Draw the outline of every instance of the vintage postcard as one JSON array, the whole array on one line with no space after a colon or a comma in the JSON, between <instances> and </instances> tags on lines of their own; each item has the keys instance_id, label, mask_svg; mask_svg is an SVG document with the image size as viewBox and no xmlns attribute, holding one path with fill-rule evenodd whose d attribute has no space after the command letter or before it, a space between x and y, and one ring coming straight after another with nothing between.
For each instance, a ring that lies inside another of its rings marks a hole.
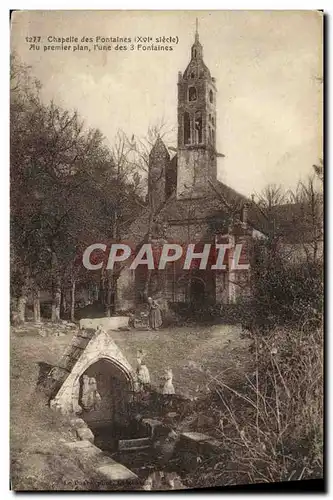
<instances>
[{"instance_id":1,"label":"vintage postcard","mask_svg":"<svg viewBox=\"0 0 333 500\"><path fill-rule=\"evenodd\" d=\"M15 491L105 491L172 490L274 484L319 485L323 489L323 108L323 13L318 11L25 11L11 12L10 112L11 334L11 488Z\"/></svg>"}]
</instances>

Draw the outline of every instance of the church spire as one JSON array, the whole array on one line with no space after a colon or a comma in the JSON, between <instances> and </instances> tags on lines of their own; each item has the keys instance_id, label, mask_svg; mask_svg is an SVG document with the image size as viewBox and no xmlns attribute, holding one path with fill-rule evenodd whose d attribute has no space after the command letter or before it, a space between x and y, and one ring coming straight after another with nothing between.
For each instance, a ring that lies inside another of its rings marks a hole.
<instances>
[{"instance_id":1,"label":"church spire","mask_svg":"<svg viewBox=\"0 0 333 500\"><path fill-rule=\"evenodd\" d=\"M199 43L199 39L198 24L198 18L196 18L196 24L195 39L195 43Z\"/></svg>"},{"instance_id":2,"label":"church spire","mask_svg":"<svg viewBox=\"0 0 333 500\"><path fill-rule=\"evenodd\" d=\"M194 40L194 44L192 46L191 52L191 56L192 60L198 60L202 59L203 55L203 49L201 44L199 40L198 23L198 18L196 18L196 28Z\"/></svg>"}]
</instances>

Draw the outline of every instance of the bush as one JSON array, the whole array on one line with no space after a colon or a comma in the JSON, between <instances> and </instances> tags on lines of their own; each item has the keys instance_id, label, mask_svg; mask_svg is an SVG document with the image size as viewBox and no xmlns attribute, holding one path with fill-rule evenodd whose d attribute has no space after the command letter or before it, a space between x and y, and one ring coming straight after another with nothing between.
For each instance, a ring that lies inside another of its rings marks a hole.
<instances>
[{"instance_id":1,"label":"bush","mask_svg":"<svg viewBox=\"0 0 333 500\"><path fill-rule=\"evenodd\" d=\"M310 318L314 327L320 325L323 307L323 278L322 261L313 262L303 261L297 263L289 262L275 247L271 248L270 243L264 242L256 242L253 253L254 257L251 267L251 276L250 280L251 298L243 302L240 317L243 324L249 330L256 329L269 330L276 325L286 325L290 327L302 328L303 324Z\"/></svg>"},{"instance_id":2,"label":"bush","mask_svg":"<svg viewBox=\"0 0 333 500\"><path fill-rule=\"evenodd\" d=\"M322 477L323 471L323 335L321 327L313 330L306 327L299 331L277 328L263 335L257 332L253 337L253 355L255 360L254 371L246 374L242 386L235 388L229 386L220 379L217 390L220 400L220 412L216 435L224 444L223 461L214 464L213 471L203 465L201 475L197 472L195 480L197 485L236 484L262 482L274 482Z\"/></svg>"}]
</instances>

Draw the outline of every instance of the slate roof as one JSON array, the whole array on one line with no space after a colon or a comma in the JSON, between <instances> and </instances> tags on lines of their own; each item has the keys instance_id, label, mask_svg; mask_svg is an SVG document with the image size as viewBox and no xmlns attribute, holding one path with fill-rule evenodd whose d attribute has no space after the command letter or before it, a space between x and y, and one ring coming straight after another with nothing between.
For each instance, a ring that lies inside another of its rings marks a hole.
<instances>
[{"instance_id":1,"label":"slate roof","mask_svg":"<svg viewBox=\"0 0 333 500\"><path fill-rule=\"evenodd\" d=\"M246 197L218 180L217 183L209 189L205 196L199 198L185 199L177 199L175 192L161 205L155 216L165 219L171 226L185 221L204 220L208 221L225 219L228 215L229 211L223 200L224 200L233 207L237 205L240 211L242 206L245 202L251 203ZM127 237L133 245L137 245L142 242L146 234L149 222L149 207L143 209L134 222L130 224L127 230ZM261 232L263 228L258 210L253 209L249 211L249 224Z\"/></svg>"},{"instance_id":2,"label":"slate roof","mask_svg":"<svg viewBox=\"0 0 333 500\"><path fill-rule=\"evenodd\" d=\"M247 219L249 226L263 234L269 234L274 226L274 233L284 238L287 243L295 243L301 232L303 240L310 241L313 236L309 230L309 221L311 217L310 208L303 203L276 205L272 210L268 219L258 205L254 203L244 195L222 182L218 180L211 184L205 195L199 198L177 199L176 194L176 181L172 184L173 192L161 205L154 217L166 220L170 226L187 221L209 221L226 219L230 214L230 208L236 211L239 217L242 207L246 204L248 208L248 215ZM127 237L132 245L138 245L145 239L149 222L150 212L148 207L142 209L135 221L131 223L127 229ZM157 152L169 157L168 151L163 141L158 138L151 152ZM176 172L177 164L177 153L171 161L172 172Z\"/></svg>"},{"instance_id":3,"label":"slate roof","mask_svg":"<svg viewBox=\"0 0 333 500\"><path fill-rule=\"evenodd\" d=\"M56 366L53 367L42 384L44 390L51 400L55 396L69 375L74 366L84 351L90 341L96 333L96 329L86 329L84 330L78 330L77 334L73 337L71 342L66 349Z\"/></svg>"}]
</instances>

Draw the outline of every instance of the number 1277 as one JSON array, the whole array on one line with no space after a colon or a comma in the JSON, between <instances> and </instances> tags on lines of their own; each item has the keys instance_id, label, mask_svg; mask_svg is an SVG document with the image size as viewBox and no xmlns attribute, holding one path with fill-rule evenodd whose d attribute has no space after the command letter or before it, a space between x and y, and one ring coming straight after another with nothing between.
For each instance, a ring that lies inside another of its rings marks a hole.
<instances>
[{"instance_id":1,"label":"number 1277","mask_svg":"<svg viewBox=\"0 0 333 500\"><path fill-rule=\"evenodd\" d=\"M29 43L33 43L40 42L41 40L41 36L34 36L30 37L25 37L26 42Z\"/></svg>"}]
</instances>

